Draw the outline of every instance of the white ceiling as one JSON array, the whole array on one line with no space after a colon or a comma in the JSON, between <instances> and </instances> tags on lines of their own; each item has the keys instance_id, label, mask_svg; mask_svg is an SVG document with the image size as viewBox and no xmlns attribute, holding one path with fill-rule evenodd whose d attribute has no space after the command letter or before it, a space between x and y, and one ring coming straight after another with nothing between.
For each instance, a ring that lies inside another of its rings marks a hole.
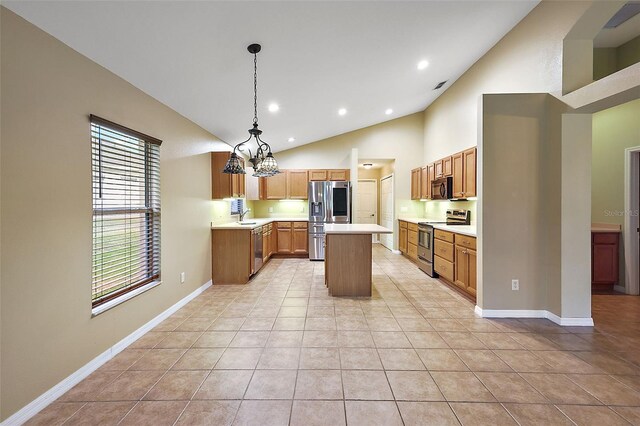
<instances>
[{"instance_id":1,"label":"white ceiling","mask_svg":"<svg viewBox=\"0 0 640 426\"><path fill-rule=\"evenodd\" d=\"M252 2L170 1L166 2L66 1L4 1L3 5L229 143L234 144L246 139L253 117L253 60L245 47L254 42L262 44L263 50L258 56L258 115L264 138L277 151L304 144L423 110L454 81L526 15L539 1L476 1L460 1ZM269 113L266 105L275 101L281 106L278 113ZM430 62L428 69L418 71L416 65L423 58ZM433 87L442 80L449 81L442 90L432 91ZM336 112L343 106L349 112L341 118ZM386 108L393 108L393 114L385 115Z\"/></svg>"}]
</instances>

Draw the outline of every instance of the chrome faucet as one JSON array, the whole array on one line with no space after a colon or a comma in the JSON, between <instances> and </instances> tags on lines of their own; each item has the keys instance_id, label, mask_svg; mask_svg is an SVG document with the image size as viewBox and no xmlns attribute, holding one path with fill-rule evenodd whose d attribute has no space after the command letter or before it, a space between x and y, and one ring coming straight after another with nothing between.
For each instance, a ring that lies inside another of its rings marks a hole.
<instances>
[{"instance_id":1,"label":"chrome faucet","mask_svg":"<svg viewBox=\"0 0 640 426\"><path fill-rule=\"evenodd\" d=\"M239 212L240 221L241 223L244 219L245 215L251 211L251 209L246 209L246 210L240 213Z\"/></svg>"}]
</instances>

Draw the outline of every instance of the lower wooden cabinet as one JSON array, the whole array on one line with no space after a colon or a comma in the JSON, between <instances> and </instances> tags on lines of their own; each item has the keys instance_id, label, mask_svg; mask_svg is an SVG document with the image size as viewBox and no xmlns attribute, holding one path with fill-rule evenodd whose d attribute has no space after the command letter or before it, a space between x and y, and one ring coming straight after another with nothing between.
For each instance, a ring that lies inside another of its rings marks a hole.
<instances>
[{"instance_id":1,"label":"lower wooden cabinet","mask_svg":"<svg viewBox=\"0 0 640 426\"><path fill-rule=\"evenodd\" d=\"M308 254L308 235L307 228L308 226L306 222L293 222L293 233L292 252L295 254Z\"/></svg>"},{"instance_id":2,"label":"lower wooden cabinet","mask_svg":"<svg viewBox=\"0 0 640 426\"><path fill-rule=\"evenodd\" d=\"M408 245L407 247L408 241L408 234L407 223L403 221L399 221L399 250L403 253L407 253Z\"/></svg>"},{"instance_id":3,"label":"lower wooden cabinet","mask_svg":"<svg viewBox=\"0 0 640 426\"><path fill-rule=\"evenodd\" d=\"M308 227L307 222L277 222L277 254L308 254Z\"/></svg>"},{"instance_id":4,"label":"lower wooden cabinet","mask_svg":"<svg viewBox=\"0 0 640 426\"><path fill-rule=\"evenodd\" d=\"M292 253L293 242L292 241L292 231L291 222L277 222L277 253L288 254Z\"/></svg>"},{"instance_id":5,"label":"lower wooden cabinet","mask_svg":"<svg viewBox=\"0 0 640 426\"><path fill-rule=\"evenodd\" d=\"M411 259L416 260L417 260L418 254L417 249L417 245L410 243L408 243L407 248L407 254Z\"/></svg>"},{"instance_id":6,"label":"lower wooden cabinet","mask_svg":"<svg viewBox=\"0 0 640 426\"><path fill-rule=\"evenodd\" d=\"M476 295L476 252L465 247L456 245L455 272L455 279L454 283L463 290L474 296Z\"/></svg>"},{"instance_id":7,"label":"lower wooden cabinet","mask_svg":"<svg viewBox=\"0 0 640 426\"><path fill-rule=\"evenodd\" d=\"M435 231L434 252L434 269L444 280L453 284L471 296L475 297L477 292L477 266L476 243L476 238L469 236L436 229Z\"/></svg>"}]
</instances>

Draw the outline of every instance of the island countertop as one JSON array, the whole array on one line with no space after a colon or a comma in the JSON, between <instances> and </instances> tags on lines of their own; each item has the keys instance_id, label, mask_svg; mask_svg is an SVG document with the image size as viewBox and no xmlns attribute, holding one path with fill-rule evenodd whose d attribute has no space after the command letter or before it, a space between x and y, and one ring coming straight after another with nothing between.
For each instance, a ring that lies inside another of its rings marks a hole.
<instances>
[{"instance_id":1,"label":"island countertop","mask_svg":"<svg viewBox=\"0 0 640 426\"><path fill-rule=\"evenodd\" d=\"M325 224L325 234L348 234L352 235L373 234L391 234L394 232L392 230L381 226L376 224Z\"/></svg>"}]
</instances>

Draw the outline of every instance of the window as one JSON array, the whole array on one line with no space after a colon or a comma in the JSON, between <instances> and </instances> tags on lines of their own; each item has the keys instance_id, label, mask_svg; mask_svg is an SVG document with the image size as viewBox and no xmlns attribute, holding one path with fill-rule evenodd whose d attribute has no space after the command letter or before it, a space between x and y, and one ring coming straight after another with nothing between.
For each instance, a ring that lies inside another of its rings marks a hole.
<instances>
[{"instance_id":1,"label":"window","mask_svg":"<svg viewBox=\"0 0 640 426\"><path fill-rule=\"evenodd\" d=\"M238 215L243 213L244 209L244 203L243 199L235 199L231 201L230 215Z\"/></svg>"},{"instance_id":2,"label":"window","mask_svg":"<svg viewBox=\"0 0 640 426\"><path fill-rule=\"evenodd\" d=\"M92 307L101 309L109 304L115 304L136 294L160 279L160 147L161 141L95 116L91 115L92 170L93 198Z\"/></svg>"}]
</instances>

